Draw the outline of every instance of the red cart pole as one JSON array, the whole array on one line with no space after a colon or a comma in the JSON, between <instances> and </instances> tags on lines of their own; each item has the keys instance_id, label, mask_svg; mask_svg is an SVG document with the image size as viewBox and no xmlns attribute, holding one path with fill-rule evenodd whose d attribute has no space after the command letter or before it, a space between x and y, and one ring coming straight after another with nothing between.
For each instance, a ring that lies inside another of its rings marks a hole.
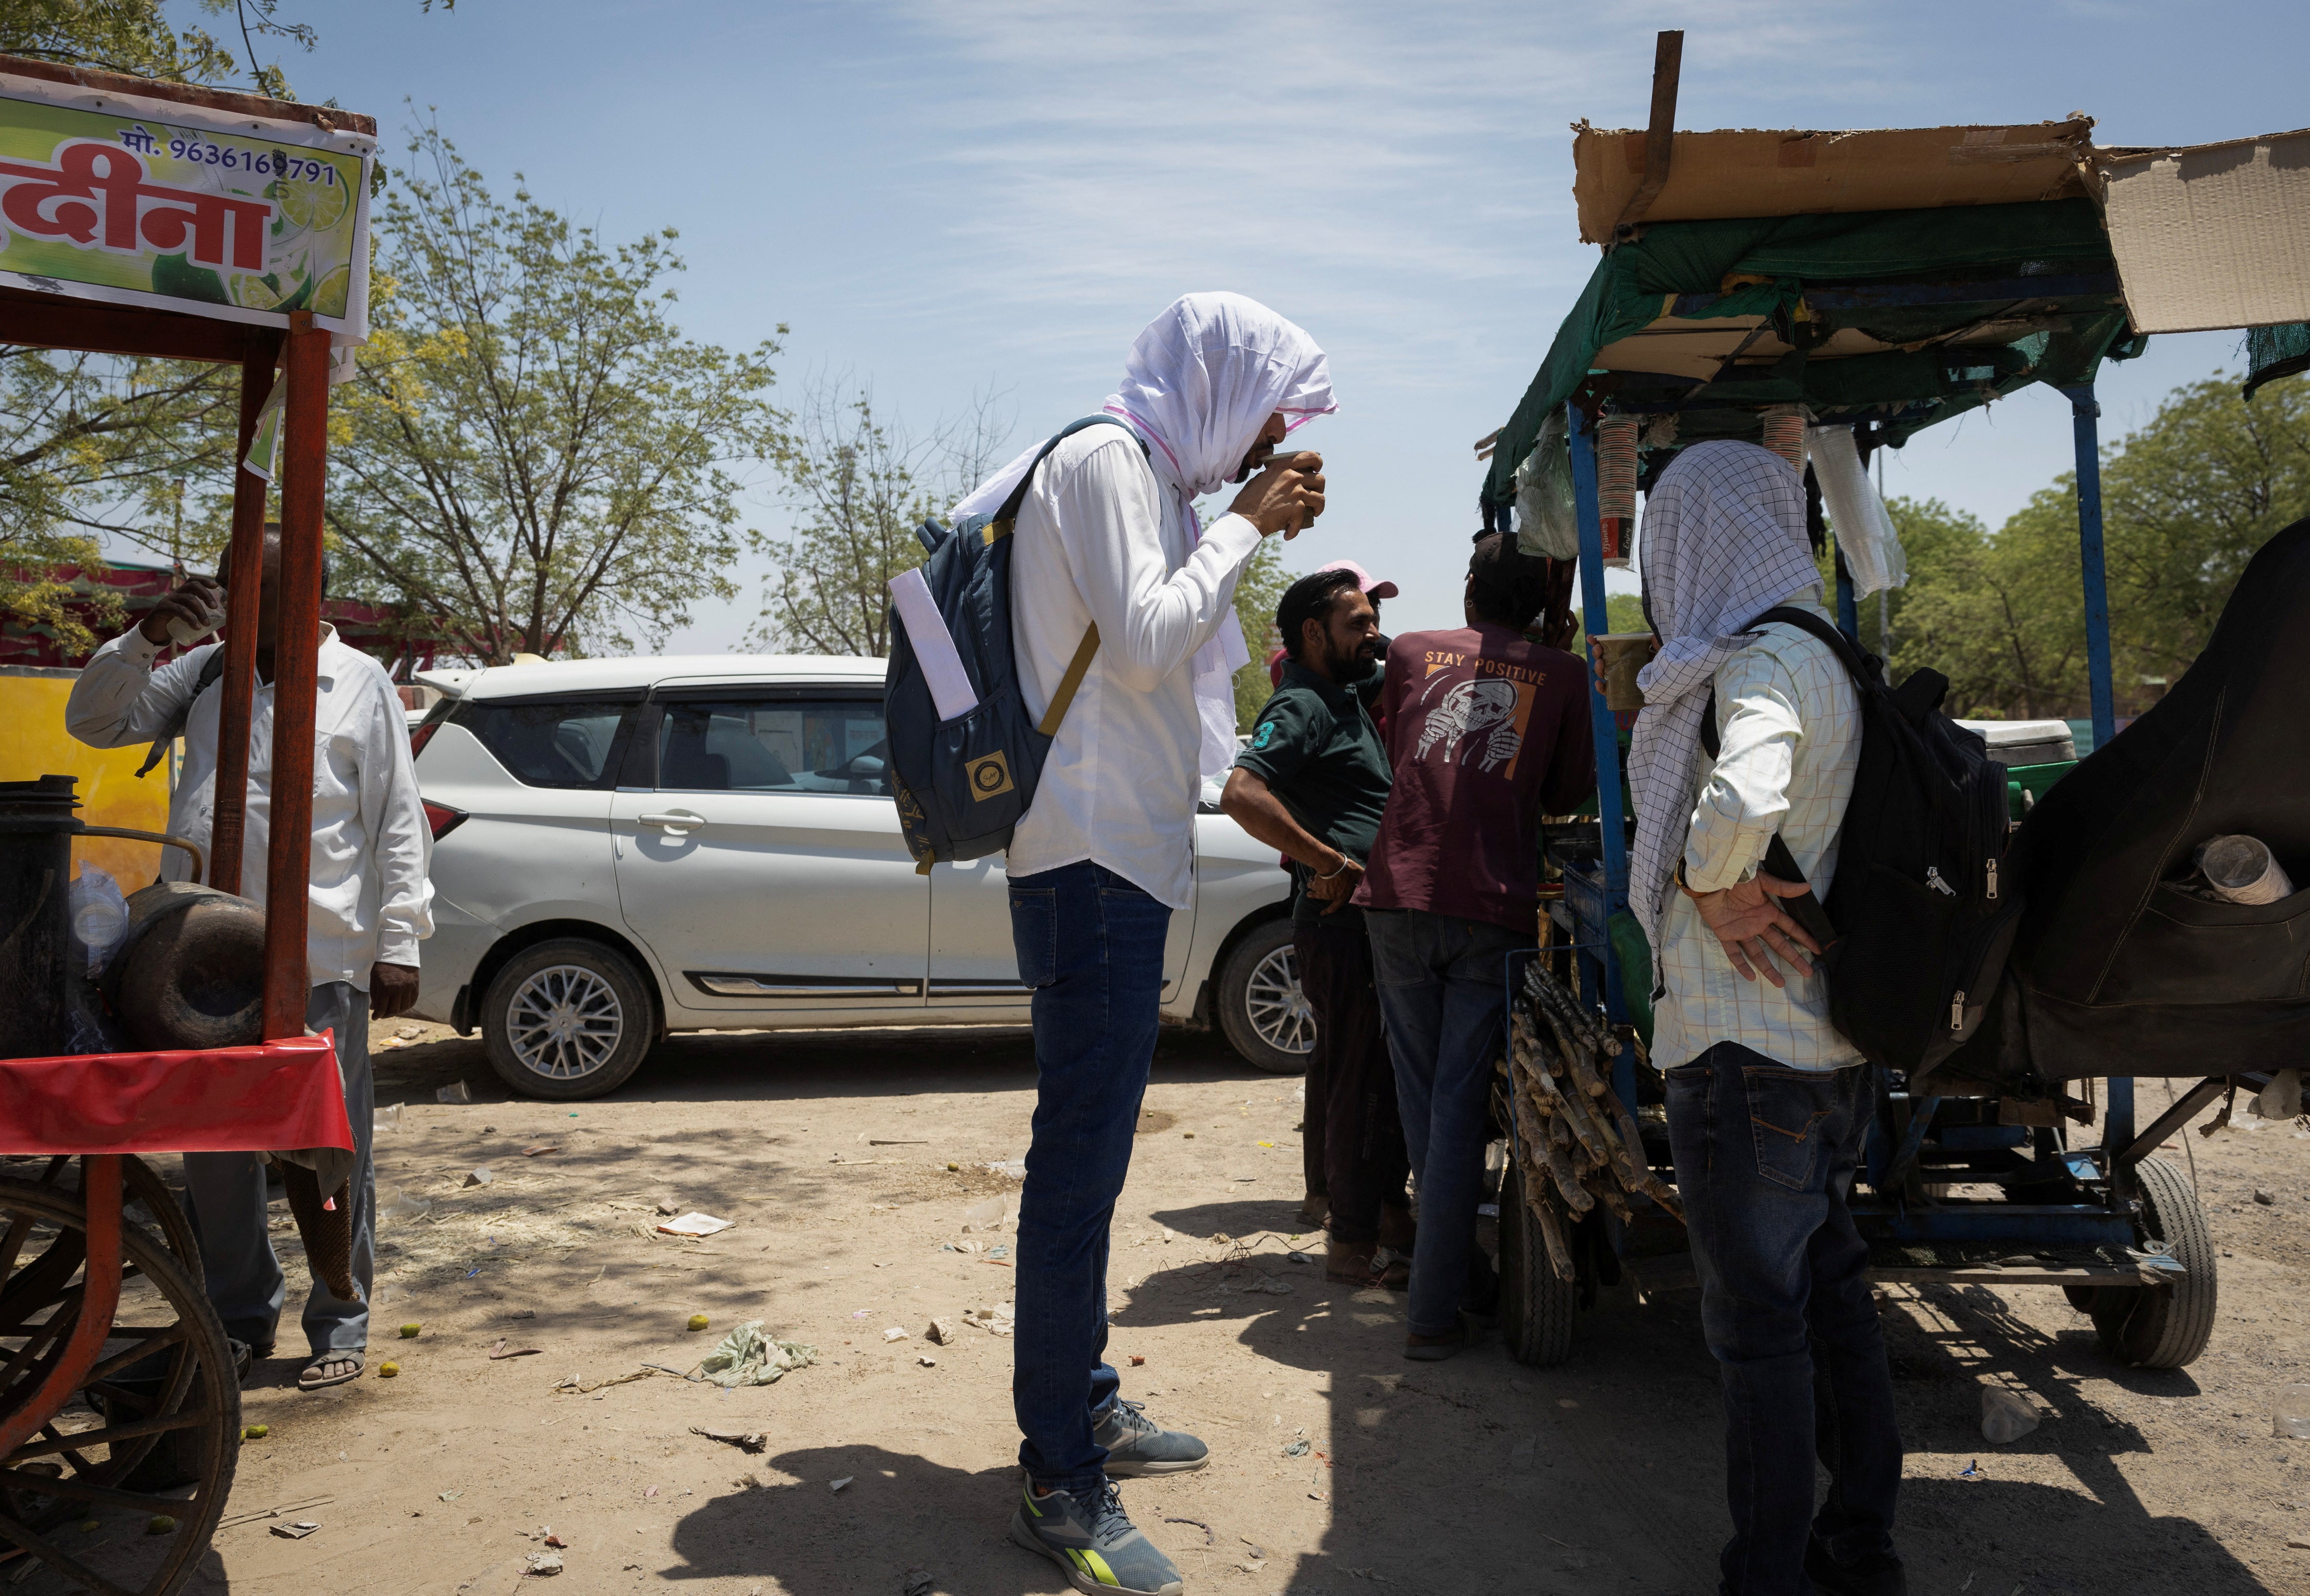
<instances>
[{"instance_id":1,"label":"red cart pole","mask_svg":"<svg viewBox=\"0 0 2310 1596\"><path fill-rule=\"evenodd\" d=\"M265 1035L267 1040L302 1037L309 993L307 950L315 719L321 598L320 576L326 438L329 334L313 326L309 311L292 312L283 376L287 383L281 465L282 581L272 744L265 933Z\"/></svg>"},{"instance_id":2,"label":"red cart pole","mask_svg":"<svg viewBox=\"0 0 2310 1596\"><path fill-rule=\"evenodd\" d=\"M274 381L280 349L276 341L252 334L252 347L242 361L239 431L230 542L226 566L229 612L218 733L217 776L206 884L230 894L240 890L262 563L263 530L268 482L239 464L248 455L258 416Z\"/></svg>"}]
</instances>

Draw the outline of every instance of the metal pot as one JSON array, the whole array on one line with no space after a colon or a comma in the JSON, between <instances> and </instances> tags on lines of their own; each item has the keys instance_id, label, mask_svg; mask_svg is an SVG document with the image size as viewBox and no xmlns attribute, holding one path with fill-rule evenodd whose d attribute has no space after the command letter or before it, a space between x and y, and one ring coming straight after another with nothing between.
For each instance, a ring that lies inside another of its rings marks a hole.
<instances>
[{"instance_id":1,"label":"metal pot","mask_svg":"<svg viewBox=\"0 0 2310 1596\"><path fill-rule=\"evenodd\" d=\"M127 936L101 976L107 999L128 1045L142 1052L253 1045L263 1038L265 911L248 899L187 882L158 882L127 896L130 920Z\"/></svg>"}]
</instances>

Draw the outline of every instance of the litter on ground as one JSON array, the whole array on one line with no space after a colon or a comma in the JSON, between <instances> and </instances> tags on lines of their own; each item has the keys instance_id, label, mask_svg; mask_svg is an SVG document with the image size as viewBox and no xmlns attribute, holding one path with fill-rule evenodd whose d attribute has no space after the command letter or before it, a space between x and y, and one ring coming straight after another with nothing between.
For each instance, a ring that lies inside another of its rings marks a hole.
<instances>
[{"instance_id":1,"label":"litter on ground","mask_svg":"<svg viewBox=\"0 0 2310 1596\"><path fill-rule=\"evenodd\" d=\"M725 1388L773 1384L789 1372L818 1362L818 1349L807 1344L774 1339L764 1333L761 1321L756 1319L738 1325L699 1365L699 1375L708 1382Z\"/></svg>"}]
</instances>

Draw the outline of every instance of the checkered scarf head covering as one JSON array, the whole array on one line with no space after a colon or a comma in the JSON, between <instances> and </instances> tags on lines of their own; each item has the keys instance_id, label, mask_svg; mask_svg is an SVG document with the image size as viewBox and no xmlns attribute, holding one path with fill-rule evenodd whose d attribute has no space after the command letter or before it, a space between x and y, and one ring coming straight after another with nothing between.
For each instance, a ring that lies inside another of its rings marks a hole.
<instances>
[{"instance_id":1,"label":"checkered scarf head covering","mask_svg":"<svg viewBox=\"0 0 2310 1596\"><path fill-rule=\"evenodd\" d=\"M1663 646L1637 677L1646 701L1633 729L1628 769L1637 820L1628 904L1652 942L1657 984L1662 921L1673 868L1684 847L1700 775L1702 718L1718 668L1748 641L1742 635L1754 617L1778 603L1818 591L1820 581L1806 534L1803 486L1798 471L1779 455L1750 443L1715 439L1689 447L1663 472L1646 502L1637 551L1646 612Z\"/></svg>"}]
</instances>

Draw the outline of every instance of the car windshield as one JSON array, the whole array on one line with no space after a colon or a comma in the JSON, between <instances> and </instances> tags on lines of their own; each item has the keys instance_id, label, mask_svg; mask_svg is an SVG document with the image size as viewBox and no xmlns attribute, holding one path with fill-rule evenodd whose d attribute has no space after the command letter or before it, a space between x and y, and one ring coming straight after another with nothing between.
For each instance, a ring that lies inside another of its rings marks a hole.
<instances>
[{"instance_id":1,"label":"car windshield","mask_svg":"<svg viewBox=\"0 0 2310 1596\"><path fill-rule=\"evenodd\" d=\"M667 705L659 732L658 786L662 790L838 794L889 797L886 733L881 704L869 701L682 701Z\"/></svg>"}]
</instances>

